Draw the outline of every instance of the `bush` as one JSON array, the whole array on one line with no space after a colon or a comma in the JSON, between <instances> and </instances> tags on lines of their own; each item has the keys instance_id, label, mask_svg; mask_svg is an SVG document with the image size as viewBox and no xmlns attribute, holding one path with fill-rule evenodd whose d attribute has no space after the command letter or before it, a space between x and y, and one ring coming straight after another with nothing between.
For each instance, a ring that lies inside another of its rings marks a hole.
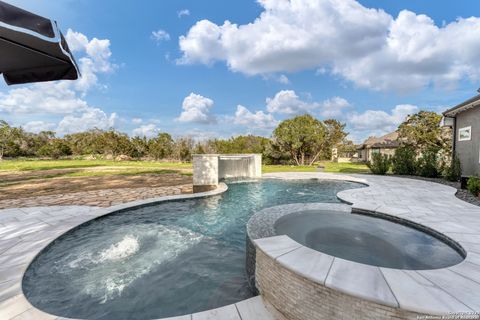
<instances>
[{"instance_id":1,"label":"bush","mask_svg":"<svg viewBox=\"0 0 480 320\"><path fill-rule=\"evenodd\" d=\"M423 152L421 157L417 162L417 174L423 177L435 178L439 176L438 164L437 159L437 149L428 149Z\"/></svg>"},{"instance_id":2,"label":"bush","mask_svg":"<svg viewBox=\"0 0 480 320\"><path fill-rule=\"evenodd\" d=\"M392 158L392 170L394 174L403 175L414 175L416 171L415 165L416 163L416 152L414 147L407 145L403 145L396 149L395 154Z\"/></svg>"},{"instance_id":3,"label":"bush","mask_svg":"<svg viewBox=\"0 0 480 320\"><path fill-rule=\"evenodd\" d=\"M454 155L450 164L450 165L445 168L444 175L445 179L446 179L450 181L459 181L461 177L461 164L459 159L457 155Z\"/></svg>"},{"instance_id":4,"label":"bush","mask_svg":"<svg viewBox=\"0 0 480 320\"><path fill-rule=\"evenodd\" d=\"M387 173L390 167L390 158L386 155L384 155L380 153L373 153L372 156L372 161L368 162L367 165L373 174L383 175Z\"/></svg>"},{"instance_id":5,"label":"bush","mask_svg":"<svg viewBox=\"0 0 480 320\"><path fill-rule=\"evenodd\" d=\"M469 192L476 196L479 196L480 192L480 177L475 176L469 178L467 184L467 188Z\"/></svg>"}]
</instances>

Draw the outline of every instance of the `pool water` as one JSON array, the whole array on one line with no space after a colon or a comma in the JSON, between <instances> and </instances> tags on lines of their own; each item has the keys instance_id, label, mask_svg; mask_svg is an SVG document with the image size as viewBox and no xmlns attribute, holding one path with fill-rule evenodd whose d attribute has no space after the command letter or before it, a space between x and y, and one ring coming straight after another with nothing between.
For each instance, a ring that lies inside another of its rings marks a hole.
<instances>
[{"instance_id":1,"label":"pool water","mask_svg":"<svg viewBox=\"0 0 480 320\"><path fill-rule=\"evenodd\" d=\"M379 218L357 214L316 210L294 213L281 217L275 224L275 232L279 235L287 235L294 240L315 250L344 259L371 265L388 268L418 270L445 268L460 263L465 258L459 252L446 243L429 234L411 227Z\"/></svg>"},{"instance_id":2,"label":"pool water","mask_svg":"<svg viewBox=\"0 0 480 320\"><path fill-rule=\"evenodd\" d=\"M264 208L282 204L308 202L339 202L335 195L341 190L363 187L359 184L342 181L324 181L302 180L289 181L275 180L261 180L257 182L241 183L229 183L229 190L222 195L188 200L172 201L112 214L87 223L61 237L43 251L28 268L23 280L24 293L33 305L55 315L74 318L115 319L149 319L180 315L197 312L237 302L252 296L245 274L245 225L252 214Z\"/></svg>"}]
</instances>

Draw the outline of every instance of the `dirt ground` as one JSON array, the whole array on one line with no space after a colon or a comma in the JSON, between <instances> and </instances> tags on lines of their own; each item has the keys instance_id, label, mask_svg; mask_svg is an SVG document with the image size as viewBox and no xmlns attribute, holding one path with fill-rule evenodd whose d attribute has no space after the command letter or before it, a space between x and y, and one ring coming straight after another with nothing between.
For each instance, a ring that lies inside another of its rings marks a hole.
<instances>
[{"instance_id":1,"label":"dirt ground","mask_svg":"<svg viewBox=\"0 0 480 320\"><path fill-rule=\"evenodd\" d=\"M192 183L192 177L176 173L150 174L128 175L115 175L115 174L99 176L67 177L61 177L66 174L78 172L76 169L55 169L55 170L0 172L0 200L9 200L23 198L74 193L110 189L131 189L148 187L153 188L186 185ZM105 171L106 167L101 170Z\"/></svg>"}]
</instances>

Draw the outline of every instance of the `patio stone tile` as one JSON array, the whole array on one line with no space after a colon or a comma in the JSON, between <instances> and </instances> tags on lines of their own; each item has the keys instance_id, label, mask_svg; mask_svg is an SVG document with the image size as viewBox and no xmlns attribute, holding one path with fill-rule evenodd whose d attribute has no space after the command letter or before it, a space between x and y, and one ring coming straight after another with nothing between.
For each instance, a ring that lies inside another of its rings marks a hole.
<instances>
[{"instance_id":1,"label":"patio stone tile","mask_svg":"<svg viewBox=\"0 0 480 320\"><path fill-rule=\"evenodd\" d=\"M23 264L29 263L35 256L37 252L26 252L28 253L18 254L12 254L4 255L0 256L0 267L1 265L3 269L4 268L12 266L17 266Z\"/></svg>"},{"instance_id":2,"label":"patio stone tile","mask_svg":"<svg viewBox=\"0 0 480 320\"><path fill-rule=\"evenodd\" d=\"M33 308L29 309L22 313L12 318L11 320L33 320L31 319L40 320L54 320L58 317L44 312L38 309L31 307Z\"/></svg>"},{"instance_id":3,"label":"patio stone tile","mask_svg":"<svg viewBox=\"0 0 480 320\"><path fill-rule=\"evenodd\" d=\"M21 239L19 238L14 238L12 239L4 240L0 240L0 255L1 255L15 245L21 241Z\"/></svg>"},{"instance_id":4,"label":"patio stone tile","mask_svg":"<svg viewBox=\"0 0 480 320\"><path fill-rule=\"evenodd\" d=\"M360 211L364 211L375 212L378 207L379 209L380 205L381 204L362 201L356 201L352 206L352 211L358 210Z\"/></svg>"},{"instance_id":5,"label":"patio stone tile","mask_svg":"<svg viewBox=\"0 0 480 320\"><path fill-rule=\"evenodd\" d=\"M38 251L47 245L49 241L47 240L42 240L38 241L21 241L16 244L9 249L4 252L4 254L17 254L34 251Z\"/></svg>"},{"instance_id":6,"label":"patio stone tile","mask_svg":"<svg viewBox=\"0 0 480 320\"><path fill-rule=\"evenodd\" d=\"M466 261L456 265L449 268L448 269L461 275L465 277L473 280L479 283L480 283L480 265Z\"/></svg>"},{"instance_id":7,"label":"patio stone tile","mask_svg":"<svg viewBox=\"0 0 480 320\"><path fill-rule=\"evenodd\" d=\"M472 310L432 283L414 271L402 271L394 269L380 268L395 297L399 303L400 307L415 311L420 313L435 314L447 314L450 312L471 312ZM417 292L413 296L412 292Z\"/></svg>"},{"instance_id":8,"label":"patio stone tile","mask_svg":"<svg viewBox=\"0 0 480 320\"><path fill-rule=\"evenodd\" d=\"M257 296L252 298L241 301L235 304L242 320L275 320L275 317L270 313L266 307L264 302L261 296Z\"/></svg>"},{"instance_id":9,"label":"patio stone tile","mask_svg":"<svg viewBox=\"0 0 480 320\"><path fill-rule=\"evenodd\" d=\"M287 268L307 278L319 283L324 284L326 278L335 257L333 257L303 246L298 249L289 252L277 258L278 262Z\"/></svg>"},{"instance_id":10,"label":"patio stone tile","mask_svg":"<svg viewBox=\"0 0 480 320\"><path fill-rule=\"evenodd\" d=\"M23 294L21 294L1 302L0 303L0 319L7 320L11 319L32 308L30 304L26 299ZM37 319L33 318L29 318L32 319Z\"/></svg>"},{"instance_id":11,"label":"patio stone tile","mask_svg":"<svg viewBox=\"0 0 480 320\"><path fill-rule=\"evenodd\" d=\"M373 301L391 306L398 307L398 303L383 276L379 268L345 260L339 258L335 258L325 283L327 287L333 288L354 296L367 299Z\"/></svg>"},{"instance_id":12,"label":"patio stone tile","mask_svg":"<svg viewBox=\"0 0 480 320\"><path fill-rule=\"evenodd\" d=\"M274 259L282 255L301 247L301 245L293 240L287 236L281 235L282 236L277 236L265 238L254 240L254 241L258 248L266 254Z\"/></svg>"},{"instance_id":13,"label":"patio stone tile","mask_svg":"<svg viewBox=\"0 0 480 320\"><path fill-rule=\"evenodd\" d=\"M0 283L0 301L4 301L8 299L18 295L22 293L21 283L20 279L14 279L16 280L11 280L6 282Z\"/></svg>"},{"instance_id":14,"label":"patio stone tile","mask_svg":"<svg viewBox=\"0 0 480 320\"><path fill-rule=\"evenodd\" d=\"M480 231L479 229L479 234L469 234L458 232L444 232L444 234L459 242L467 241L470 242L480 244Z\"/></svg>"},{"instance_id":15,"label":"patio stone tile","mask_svg":"<svg viewBox=\"0 0 480 320\"><path fill-rule=\"evenodd\" d=\"M174 317L165 318L157 319L160 320L190 320L192 319L192 315L188 314L190 315L186 315Z\"/></svg>"},{"instance_id":16,"label":"patio stone tile","mask_svg":"<svg viewBox=\"0 0 480 320\"><path fill-rule=\"evenodd\" d=\"M4 282L12 280L21 279L23 275L23 273L27 266L27 264L19 264L21 265L11 266L0 266L0 284Z\"/></svg>"},{"instance_id":17,"label":"patio stone tile","mask_svg":"<svg viewBox=\"0 0 480 320\"><path fill-rule=\"evenodd\" d=\"M242 320L239 314L235 305L229 305L227 306L202 312L192 314L192 320Z\"/></svg>"},{"instance_id":18,"label":"patio stone tile","mask_svg":"<svg viewBox=\"0 0 480 320\"><path fill-rule=\"evenodd\" d=\"M480 288L480 284L450 270L446 269L438 269L440 270L417 271L418 273L426 278L464 304L473 310L477 311L480 310L480 301L479 296Z\"/></svg>"}]
</instances>

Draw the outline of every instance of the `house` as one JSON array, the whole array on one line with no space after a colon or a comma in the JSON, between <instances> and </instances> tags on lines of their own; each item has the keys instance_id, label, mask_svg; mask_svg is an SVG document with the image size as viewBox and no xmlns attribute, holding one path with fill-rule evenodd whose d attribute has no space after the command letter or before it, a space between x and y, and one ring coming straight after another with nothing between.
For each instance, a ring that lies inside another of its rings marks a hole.
<instances>
[{"instance_id":1,"label":"house","mask_svg":"<svg viewBox=\"0 0 480 320\"><path fill-rule=\"evenodd\" d=\"M467 100L448 110L443 113L442 126L447 126L452 128L453 136L452 142L454 154L458 155L462 168L462 175L465 176L480 175L480 94Z\"/></svg>"},{"instance_id":2,"label":"house","mask_svg":"<svg viewBox=\"0 0 480 320\"><path fill-rule=\"evenodd\" d=\"M398 132L392 132L380 137L370 137L361 144L357 150L358 152L358 156L360 161L367 162L371 160L372 154L377 153L392 156L394 155L396 149L400 146L400 142L398 140Z\"/></svg>"},{"instance_id":3,"label":"house","mask_svg":"<svg viewBox=\"0 0 480 320\"><path fill-rule=\"evenodd\" d=\"M359 154L357 150L356 151L356 146L352 144L350 147L350 145L346 147L342 145L332 148L332 152L331 161L340 163L357 162L359 161Z\"/></svg>"}]
</instances>

